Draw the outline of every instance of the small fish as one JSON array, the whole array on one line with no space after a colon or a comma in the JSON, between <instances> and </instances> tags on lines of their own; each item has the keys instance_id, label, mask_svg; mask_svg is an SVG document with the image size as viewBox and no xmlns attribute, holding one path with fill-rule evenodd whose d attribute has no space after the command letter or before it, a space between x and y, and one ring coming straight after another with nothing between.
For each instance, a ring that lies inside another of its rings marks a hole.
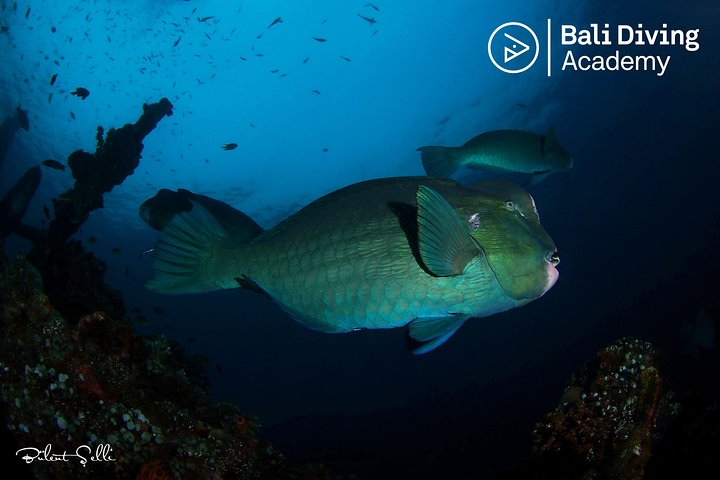
<instances>
[{"instance_id":1,"label":"small fish","mask_svg":"<svg viewBox=\"0 0 720 480\"><path fill-rule=\"evenodd\" d=\"M9 28L7 26L3 25L1 26L0 27L0 31L1 33L5 33L9 31Z\"/></svg>"},{"instance_id":2,"label":"small fish","mask_svg":"<svg viewBox=\"0 0 720 480\"><path fill-rule=\"evenodd\" d=\"M279 72L279 69L273 69L269 71L271 72L269 73L274 73L272 74Z\"/></svg>"},{"instance_id":3,"label":"small fish","mask_svg":"<svg viewBox=\"0 0 720 480\"><path fill-rule=\"evenodd\" d=\"M89 238L88 236L87 242L88 244L93 245L97 243L97 241L96 237L92 236L90 236Z\"/></svg>"},{"instance_id":4,"label":"small fish","mask_svg":"<svg viewBox=\"0 0 720 480\"><path fill-rule=\"evenodd\" d=\"M322 148L322 152L326 153L327 152L329 151L327 147L323 147L325 148Z\"/></svg>"},{"instance_id":5,"label":"small fish","mask_svg":"<svg viewBox=\"0 0 720 480\"><path fill-rule=\"evenodd\" d=\"M57 78L57 73L56 73L51 77L50 82L51 87L53 85L54 85Z\"/></svg>"},{"instance_id":6,"label":"small fish","mask_svg":"<svg viewBox=\"0 0 720 480\"><path fill-rule=\"evenodd\" d=\"M52 91L48 96L48 103L51 103L53 95Z\"/></svg>"},{"instance_id":7,"label":"small fish","mask_svg":"<svg viewBox=\"0 0 720 480\"><path fill-rule=\"evenodd\" d=\"M263 34L264 33L260 33L260 34L256 36L256 40L257 38L258 40L262 38Z\"/></svg>"},{"instance_id":8,"label":"small fish","mask_svg":"<svg viewBox=\"0 0 720 480\"><path fill-rule=\"evenodd\" d=\"M277 17L276 19L271 22L272 23L268 25L267 29L269 29L275 25L279 23L282 23L283 21L281 17Z\"/></svg>"},{"instance_id":9,"label":"small fish","mask_svg":"<svg viewBox=\"0 0 720 480\"><path fill-rule=\"evenodd\" d=\"M120 254L121 252L121 248L117 247L115 247L110 251L114 254Z\"/></svg>"},{"instance_id":10,"label":"small fish","mask_svg":"<svg viewBox=\"0 0 720 480\"><path fill-rule=\"evenodd\" d=\"M212 40L211 36L207 33L205 33L205 36L210 40Z\"/></svg>"},{"instance_id":11,"label":"small fish","mask_svg":"<svg viewBox=\"0 0 720 480\"><path fill-rule=\"evenodd\" d=\"M90 91L83 87L77 87L75 91L71 92L71 95L74 95L79 97L83 100L84 100L90 95Z\"/></svg>"},{"instance_id":12,"label":"small fish","mask_svg":"<svg viewBox=\"0 0 720 480\"><path fill-rule=\"evenodd\" d=\"M175 42L174 41L173 47L176 47L179 43L182 38L182 34L180 37L179 36Z\"/></svg>"},{"instance_id":13,"label":"small fish","mask_svg":"<svg viewBox=\"0 0 720 480\"><path fill-rule=\"evenodd\" d=\"M379 8L373 4L371 3L369 3L364 6L366 7L370 7L377 11L379 11Z\"/></svg>"},{"instance_id":14,"label":"small fish","mask_svg":"<svg viewBox=\"0 0 720 480\"><path fill-rule=\"evenodd\" d=\"M29 15L30 15L31 9L32 8L28 7L25 14L25 19L28 19Z\"/></svg>"},{"instance_id":15,"label":"small fish","mask_svg":"<svg viewBox=\"0 0 720 480\"><path fill-rule=\"evenodd\" d=\"M48 159L41 162L44 166L57 170L63 171L65 170L65 166L59 162L55 160L52 159Z\"/></svg>"},{"instance_id":16,"label":"small fish","mask_svg":"<svg viewBox=\"0 0 720 480\"><path fill-rule=\"evenodd\" d=\"M214 16L208 16L204 17L198 17L198 21L201 23L203 23L209 20L214 18Z\"/></svg>"},{"instance_id":17,"label":"small fish","mask_svg":"<svg viewBox=\"0 0 720 480\"><path fill-rule=\"evenodd\" d=\"M146 254L154 252L155 249L153 248L149 248L151 249L147 249L141 252L140 253L138 256L140 259Z\"/></svg>"},{"instance_id":18,"label":"small fish","mask_svg":"<svg viewBox=\"0 0 720 480\"><path fill-rule=\"evenodd\" d=\"M364 16L358 13L357 15L361 18L366 21L371 25L372 25L378 22L373 18Z\"/></svg>"},{"instance_id":19,"label":"small fish","mask_svg":"<svg viewBox=\"0 0 720 480\"><path fill-rule=\"evenodd\" d=\"M46 219L49 219L50 215L49 210L44 204L43 208L43 212Z\"/></svg>"},{"instance_id":20,"label":"small fish","mask_svg":"<svg viewBox=\"0 0 720 480\"><path fill-rule=\"evenodd\" d=\"M255 56L260 57L264 57L264 54L260 53L256 53Z\"/></svg>"},{"instance_id":21,"label":"small fish","mask_svg":"<svg viewBox=\"0 0 720 480\"><path fill-rule=\"evenodd\" d=\"M249 126L253 128L255 128L255 124L251 122L249 122Z\"/></svg>"},{"instance_id":22,"label":"small fish","mask_svg":"<svg viewBox=\"0 0 720 480\"><path fill-rule=\"evenodd\" d=\"M306 57L302 62L304 64L306 64L308 62L309 58L310 57Z\"/></svg>"},{"instance_id":23,"label":"small fish","mask_svg":"<svg viewBox=\"0 0 720 480\"><path fill-rule=\"evenodd\" d=\"M76 119L76 117L74 113L74 112L71 111L70 113L69 111L71 119L74 120Z\"/></svg>"},{"instance_id":24,"label":"small fish","mask_svg":"<svg viewBox=\"0 0 720 480\"><path fill-rule=\"evenodd\" d=\"M340 56L340 58L348 62L349 62L353 61L349 58L342 56Z\"/></svg>"},{"instance_id":25,"label":"small fish","mask_svg":"<svg viewBox=\"0 0 720 480\"><path fill-rule=\"evenodd\" d=\"M328 41L324 38L318 37L312 37L315 41L323 43L323 42L327 42Z\"/></svg>"},{"instance_id":26,"label":"small fish","mask_svg":"<svg viewBox=\"0 0 720 480\"><path fill-rule=\"evenodd\" d=\"M224 144L222 148L224 149L222 150L234 150L239 145L236 143L227 143L229 144Z\"/></svg>"},{"instance_id":27,"label":"small fish","mask_svg":"<svg viewBox=\"0 0 720 480\"><path fill-rule=\"evenodd\" d=\"M57 30L55 26L51 26L51 31L52 33L56 33Z\"/></svg>"},{"instance_id":28,"label":"small fish","mask_svg":"<svg viewBox=\"0 0 720 480\"><path fill-rule=\"evenodd\" d=\"M314 89L313 91L312 89L312 93L317 94L315 95L319 95L322 93L318 90Z\"/></svg>"},{"instance_id":29,"label":"small fish","mask_svg":"<svg viewBox=\"0 0 720 480\"><path fill-rule=\"evenodd\" d=\"M247 61L247 58L242 56L239 56L239 58L243 61Z\"/></svg>"}]
</instances>

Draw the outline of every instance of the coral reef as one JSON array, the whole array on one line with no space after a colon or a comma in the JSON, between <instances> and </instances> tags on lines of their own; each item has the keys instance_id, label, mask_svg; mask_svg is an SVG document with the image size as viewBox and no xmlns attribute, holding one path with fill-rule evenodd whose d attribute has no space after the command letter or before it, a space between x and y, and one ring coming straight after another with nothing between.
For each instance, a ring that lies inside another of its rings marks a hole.
<instances>
[{"instance_id":1,"label":"coral reef","mask_svg":"<svg viewBox=\"0 0 720 480\"><path fill-rule=\"evenodd\" d=\"M187 358L179 348L163 337L142 337L135 334L129 324L98 309L70 325L53 306L42 290L42 280L37 270L22 258L11 262L4 259L0 261L0 318L2 322L2 347L0 351L0 393L7 412L7 427L14 435L18 448L33 447L42 450L49 443L53 454L74 453L76 448L87 445L89 449L80 452L87 459L98 449L104 449L105 460L81 462L79 457L65 462L34 461L22 466L41 478L281 478L282 456L255 436L256 421L243 414L232 404L210 404L205 392L186 374L199 359Z\"/></svg>"},{"instance_id":2,"label":"coral reef","mask_svg":"<svg viewBox=\"0 0 720 480\"><path fill-rule=\"evenodd\" d=\"M102 309L116 319L125 313L119 294L106 286L103 280L105 264L86 252L79 243L67 240L76 232L89 216L90 212L103 206L103 195L122 183L139 165L144 139L157 125L162 118L172 115L172 105L165 97L156 103L143 105L143 113L134 124L127 124L118 129L111 129L104 138L102 127L98 127L96 152L92 154L79 150L72 153L68 160L75 182L72 188L53 200L54 216L47 230L34 235L33 247L27 258L39 269L46 286L46 293L51 299L55 307L68 319L74 319Z\"/></svg>"},{"instance_id":3,"label":"coral reef","mask_svg":"<svg viewBox=\"0 0 720 480\"><path fill-rule=\"evenodd\" d=\"M339 479L321 465L288 466L282 455L255 435L259 424L230 403L210 404L207 395L208 383L205 357L187 355L179 345L162 336L138 336L129 323L121 296L104 283L106 264L85 250L78 241L68 241L92 211L103 206L103 195L122 182L138 167L144 139L164 116L172 115L172 105L165 97L157 103L143 106L143 113L137 122L106 133L98 127L96 154L76 150L67 160L76 182L72 188L53 201L55 215L47 231L32 232L33 248L27 257L9 261L0 248L0 410L7 429L4 441L12 443L17 470L38 479L114 478L148 480L181 479Z\"/></svg>"},{"instance_id":4,"label":"coral reef","mask_svg":"<svg viewBox=\"0 0 720 480\"><path fill-rule=\"evenodd\" d=\"M574 470L575 474L564 478L643 479L645 467L652 454L653 440L659 421L664 421L671 412L673 394L664 388L663 380L657 366L658 355L651 344L636 339L624 338L598 352L596 359L585 366L571 378L556 409L537 423L533 432L534 450L538 455L562 460L566 467L566 473Z\"/></svg>"}]
</instances>

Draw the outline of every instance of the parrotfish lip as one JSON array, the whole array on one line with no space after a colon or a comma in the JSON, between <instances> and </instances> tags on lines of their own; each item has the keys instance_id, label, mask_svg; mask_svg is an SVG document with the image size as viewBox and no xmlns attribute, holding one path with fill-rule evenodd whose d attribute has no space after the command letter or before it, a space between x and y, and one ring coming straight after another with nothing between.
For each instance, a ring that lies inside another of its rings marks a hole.
<instances>
[{"instance_id":1,"label":"parrotfish lip","mask_svg":"<svg viewBox=\"0 0 720 480\"><path fill-rule=\"evenodd\" d=\"M546 268L546 273L547 275L545 287L543 291L543 294L552 288L557 281L559 276L559 272L554 266L558 264L551 261L547 261ZM559 262L559 258L557 261Z\"/></svg>"}]
</instances>

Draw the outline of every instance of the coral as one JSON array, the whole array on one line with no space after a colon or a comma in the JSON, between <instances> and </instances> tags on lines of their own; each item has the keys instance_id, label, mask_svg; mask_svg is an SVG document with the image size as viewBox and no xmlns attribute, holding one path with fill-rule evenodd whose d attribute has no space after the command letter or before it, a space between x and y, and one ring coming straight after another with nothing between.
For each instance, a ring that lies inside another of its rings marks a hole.
<instances>
[{"instance_id":1,"label":"coral","mask_svg":"<svg viewBox=\"0 0 720 480\"><path fill-rule=\"evenodd\" d=\"M0 396L7 412L6 425L15 438L19 448L52 445L56 453L86 445L93 449L106 447L114 461L88 461L84 467L80 461L56 462L33 462L27 466L37 478L251 478L279 478L283 457L256 436L256 424L231 404L209 404L205 391L184 374L194 360L183 355L179 347L163 337L144 337L136 335L125 320L99 310L68 323L42 293L42 281L37 270L22 258L11 262L4 259L0 263L0 317L2 321L2 348L0 352Z\"/></svg>"},{"instance_id":2,"label":"coral","mask_svg":"<svg viewBox=\"0 0 720 480\"><path fill-rule=\"evenodd\" d=\"M322 466L289 467L279 452L257 437L258 422L230 403L210 403L207 397L206 361L199 356L187 356L179 345L162 336L145 337L136 334L123 314L111 315L108 311L124 311L110 305L67 321L43 291L43 279L37 269L22 257L9 262L0 249L0 399L6 427L15 441L15 449L52 447L43 455L83 454L84 465L78 456L53 462L39 460L20 465L38 479L112 478L150 480L181 479L340 479ZM100 302L90 293L107 289L99 279L97 285L87 285L88 291L81 291L80 284L68 289L68 304L76 304L81 299Z\"/></svg>"},{"instance_id":3,"label":"coral","mask_svg":"<svg viewBox=\"0 0 720 480\"><path fill-rule=\"evenodd\" d=\"M534 450L539 456L561 457L586 475L612 479L642 479L646 465L651 456L656 423L661 413L665 411L672 396L665 390L657 364L658 355L651 344L636 339L624 338L598 352L595 361L587 365L572 377L556 409L535 425L534 432Z\"/></svg>"},{"instance_id":4,"label":"coral","mask_svg":"<svg viewBox=\"0 0 720 480\"><path fill-rule=\"evenodd\" d=\"M106 264L85 250L79 242L71 241L61 245L53 245L42 239L28 255L28 259L41 273L45 287L45 291L56 309L67 319L78 319L102 310L111 316L118 318L125 315L125 309L120 294L106 285L104 279Z\"/></svg>"}]
</instances>

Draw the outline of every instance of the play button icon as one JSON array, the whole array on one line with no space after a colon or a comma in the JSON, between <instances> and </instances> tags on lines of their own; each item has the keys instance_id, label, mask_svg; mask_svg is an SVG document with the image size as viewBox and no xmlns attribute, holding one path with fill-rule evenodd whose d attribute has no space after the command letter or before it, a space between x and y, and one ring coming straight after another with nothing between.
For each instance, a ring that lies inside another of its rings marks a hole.
<instances>
[{"instance_id":1,"label":"play button icon","mask_svg":"<svg viewBox=\"0 0 720 480\"><path fill-rule=\"evenodd\" d=\"M504 46L504 64L512 60L526 52L531 49L529 45L510 35L508 33L504 33L504 36L509 39L513 42L512 49ZM518 44L523 47L520 51L513 50L517 48Z\"/></svg>"},{"instance_id":2,"label":"play button icon","mask_svg":"<svg viewBox=\"0 0 720 480\"><path fill-rule=\"evenodd\" d=\"M530 68L536 62L539 52L539 42L537 37L533 30L526 25L518 22L507 22L494 30L489 39L488 44L488 54L494 66L504 72L513 74L522 72ZM502 58L502 64L495 59ZM496 35L501 32L503 35Z\"/></svg>"}]
</instances>

